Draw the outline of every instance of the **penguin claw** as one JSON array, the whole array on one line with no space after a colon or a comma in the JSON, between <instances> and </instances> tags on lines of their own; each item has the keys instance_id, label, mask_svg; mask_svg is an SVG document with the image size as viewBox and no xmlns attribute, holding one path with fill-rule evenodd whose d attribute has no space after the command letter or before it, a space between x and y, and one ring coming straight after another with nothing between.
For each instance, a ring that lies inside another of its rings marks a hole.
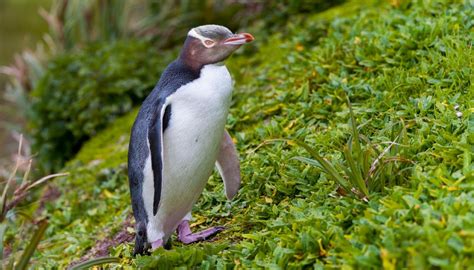
<instances>
[{"instance_id":1,"label":"penguin claw","mask_svg":"<svg viewBox=\"0 0 474 270\"><path fill-rule=\"evenodd\" d=\"M192 243L206 240L213 236L219 232L225 230L225 227L221 226L212 227L202 231L195 233L191 233L191 232L188 221L187 222L186 220L181 222L177 229L178 233L178 240L184 244L188 244Z\"/></svg>"}]
</instances>

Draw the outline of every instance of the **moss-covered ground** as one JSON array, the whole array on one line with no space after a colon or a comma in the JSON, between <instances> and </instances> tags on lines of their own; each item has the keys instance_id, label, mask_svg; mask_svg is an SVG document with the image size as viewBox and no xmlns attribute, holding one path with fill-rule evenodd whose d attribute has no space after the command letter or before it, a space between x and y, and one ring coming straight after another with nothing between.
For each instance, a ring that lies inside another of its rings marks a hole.
<instances>
[{"instance_id":1,"label":"moss-covered ground","mask_svg":"<svg viewBox=\"0 0 474 270\"><path fill-rule=\"evenodd\" d=\"M194 209L193 229L222 224L227 228L212 241L183 246L173 237L170 250L159 249L148 256L132 257L133 243L123 243L109 249L110 255L120 257L122 262L108 267L126 268L163 269L174 266L214 269L249 268L296 269L307 268L466 269L474 266L474 180L472 158L474 138L473 40L474 9L469 1L397 1L366 4L351 1L323 13L294 19L283 30L260 43L258 35L254 45L229 60L227 64L236 81L233 102L227 126L236 143L240 156L243 180L240 192L233 201L226 201L220 177L214 174ZM130 127L138 111L134 110L86 143L79 153L65 168L72 175L57 182L62 194L59 199L47 204L45 214L49 215L50 226L34 258L37 268L62 268L84 256L100 239L111 238L124 228L124 222L131 214L126 167L126 159ZM320 169L293 159L298 156L309 156L302 148L268 140L282 138L302 139L333 163L341 159L340 150L350 135L349 114L346 97L350 98L361 133L381 148L387 145L402 128L407 133L397 146L407 164L404 171L393 171L394 182L388 183L382 192L372 193L368 202L340 194L335 184Z\"/></svg>"}]
</instances>

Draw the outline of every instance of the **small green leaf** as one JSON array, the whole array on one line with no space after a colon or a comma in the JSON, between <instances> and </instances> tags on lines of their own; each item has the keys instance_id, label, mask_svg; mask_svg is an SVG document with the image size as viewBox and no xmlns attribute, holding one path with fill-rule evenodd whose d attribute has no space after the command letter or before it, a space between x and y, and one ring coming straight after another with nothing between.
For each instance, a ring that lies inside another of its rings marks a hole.
<instances>
[{"instance_id":1,"label":"small green leaf","mask_svg":"<svg viewBox=\"0 0 474 270\"><path fill-rule=\"evenodd\" d=\"M449 246L454 249L457 253L461 253L463 251L464 247L463 241L456 235L450 237L447 242L448 246Z\"/></svg>"}]
</instances>

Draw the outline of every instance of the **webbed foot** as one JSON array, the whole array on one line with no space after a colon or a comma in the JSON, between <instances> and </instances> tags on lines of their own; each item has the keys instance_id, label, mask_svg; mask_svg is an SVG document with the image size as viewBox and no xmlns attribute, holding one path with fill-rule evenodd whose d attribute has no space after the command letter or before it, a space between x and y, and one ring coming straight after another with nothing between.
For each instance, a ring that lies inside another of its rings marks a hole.
<instances>
[{"instance_id":1,"label":"webbed foot","mask_svg":"<svg viewBox=\"0 0 474 270\"><path fill-rule=\"evenodd\" d=\"M163 247L163 240L161 239L159 239L151 243L152 251L153 251L159 248L159 247Z\"/></svg>"},{"instance_id":2,"label":"webbed foot","mask_svg":"<svg viewBox=\"0 0 474 270\"><path fill-rule=\"evenodd\" d=\"M207 229L196 233L192 233L190 229L189 222L188 220L183 220L178 226L177 230L178 236L178 240L183 243L185 244L189 244L191 243L205 240L221 231L225 229L223 226L219 226L213 227Z\"/></svg>"}]
</instances>

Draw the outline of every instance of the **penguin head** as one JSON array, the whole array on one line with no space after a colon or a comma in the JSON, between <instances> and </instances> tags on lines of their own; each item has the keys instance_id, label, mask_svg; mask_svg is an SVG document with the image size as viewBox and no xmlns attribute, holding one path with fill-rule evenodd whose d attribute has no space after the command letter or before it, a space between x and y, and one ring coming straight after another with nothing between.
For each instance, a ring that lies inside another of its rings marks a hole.
<instances>
[{"instance_id":1,"label":"penguin head","mask_svg":"<svg viewBox=\"0 0 474 270\"><path fill-rule=\"evenodd\" d=\"M223 61L227 58L237 49L242 45L250 42L254 40L254 37L250 34L246 33L234 34L226 27L217 25L205 25L190 29L189 31L180 56L187 64L194 68L199 68L205 65L217 63Z\"/></svg>"}]
</instances>

